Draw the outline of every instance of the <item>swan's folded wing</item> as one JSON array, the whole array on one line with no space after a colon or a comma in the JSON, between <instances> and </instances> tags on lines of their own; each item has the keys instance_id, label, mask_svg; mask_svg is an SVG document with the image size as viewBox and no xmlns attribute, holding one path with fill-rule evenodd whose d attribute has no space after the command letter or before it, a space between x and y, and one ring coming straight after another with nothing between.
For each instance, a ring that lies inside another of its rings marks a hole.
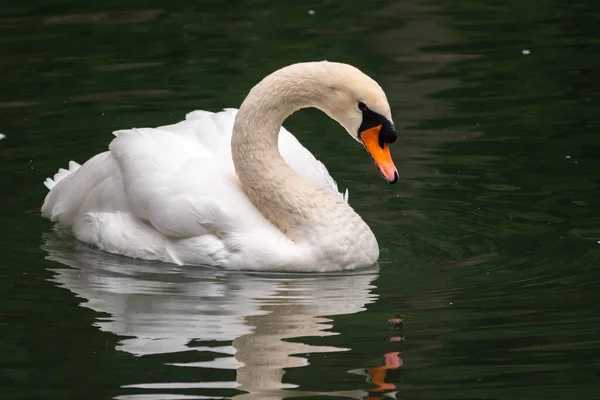
<instances>
[{"instance_id":1,"label":"swan's folded wing","mask_svg":"<svg viewBox=\"0 0 600 400\"><path fill-rule=\"evenodd\" d=\"M143 219L150 220L149 209L151 204L174 195L187 194L194 192L202 197L208 197L220 200L218 192L213 193L215 182L227 185L236 186L236 179L231 156L231 136L237 110L229 109L218 113L198 111L188 114L185 121L175 124L153 129L149 128L125 130L115 132L116 137L110 145L110 150L122 173L125 194L132 213ZM302 178L342 199L345 197L338 191L337 185L323 164L319 161L286 129L282 128L280 132L279 147L282 155L290 167ZM192 232L191 226L185 223L185 232Z\"/></svg>"},{"instance_id":2,"label":"swan's folded wing","mask_svg":"<svg viewBox=\"0 0 600 400\"><path fill-rule=\"evenodd\" d=\"M135 129L116 132L116 137L110 145L111 152L119 166L123 177L123 187L131 212L138 217L150 222L155 229L169 237L184 237L201 236L209 233L219 235L231 228L231 219L226 212L244 205L252 208L251 204L240 197L244 196L239 188L232 164L215 156L216 148L222 145L217 141L228 141L227 135L222 133L216 123L203 123L201 127L185 121L182 123L154 129ZM207 134L203 141L197 138L203 134Z\"/></svg>"},{"instance_id":3,"label":"swan's folded wing","mask_svg":"<svg viewBox=\"0 0 600 400\"><path fill-rule=\"evenodd\" d=\"M214 198L204 197L199 197L188 194L179 194L181 195L169 196L155 199L150 205L149 210L149 220L154 227L160 232L168 236L175 237L186 237L199 236L211 233L217 236L222 236L234 228L231 219L224 209L220 206Z\"/></svg>"},{"instance_id":4,"label":"swan's folded wing","mask_svg":"<svg viewBox=\"0 0 600 400\"><path fill-rule=\"evenodd\" d=\"M188 169L188 164L196 163L200 160L210 161L212 155L210 151L200 143L185 136L161 129L143 128L115 132L116 138L110 143L110 150L122 173L124 190L132 212L140 218L149 220L148 210L151 203L159 199L188 191L190 182L181 179ZM200 175L198 182L202 179Z\"/></svg>"}]
</instances>

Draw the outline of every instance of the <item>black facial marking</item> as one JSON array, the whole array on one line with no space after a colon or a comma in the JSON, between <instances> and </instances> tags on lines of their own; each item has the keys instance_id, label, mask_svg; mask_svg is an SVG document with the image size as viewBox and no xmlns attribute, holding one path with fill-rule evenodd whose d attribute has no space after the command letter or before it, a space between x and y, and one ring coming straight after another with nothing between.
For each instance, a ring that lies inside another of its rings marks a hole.
<instances>
[{"instance_id":1,"label":"black facial marking","mask_svg":"<svg viewBox=\"0 0 600 400\"><path fill-rule=\"evenodd\" d=\"M381 125L382 127L379 136L379 144L382 149L385 143L393 143L397 138L397 133L392 123L384 116L369 109L364 103L360 102L359 104L359 108L362 112L362 122L359 128L359 134L368 129Z\"/></svg>"}]
</instances>

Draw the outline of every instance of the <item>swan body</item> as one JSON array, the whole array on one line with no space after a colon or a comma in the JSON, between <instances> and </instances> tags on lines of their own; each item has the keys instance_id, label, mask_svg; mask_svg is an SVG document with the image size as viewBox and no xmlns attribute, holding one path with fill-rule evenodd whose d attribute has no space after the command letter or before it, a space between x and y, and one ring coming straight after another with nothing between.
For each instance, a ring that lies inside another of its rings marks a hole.
<instances>
[{"instance_id":1,"label":"swan body","mask_svg":"<svg viewBox=\"0 0 600 400\"><path fill-rule=\"evenodd\" d=\"M378 260L379 250L375 236L367 225L348 204L348 191L342 194L325 167L282 126L283 120L294 110L315 105L340 122L354 136L364 119L353 104L351 112L334 109L343 106L344 97L357 97L340 91L346 90L346 80L352 78L358 86L365 86L362 97L391 120L385 96L377 84L357 69L343 64L322 62L296 64L273 73L253 88L239 110L229 109L219 112L196 111L189 113L184 121L167 126L116 131L107 151L96 155L82 165L73 162L45 182L49 190L42 207L42 215L69 231L79 240L109 252L139 259L156 260L178 264L207 265L232 269L298 271L338 271L371 265ZM331 96L319 94L324 86L335 89Z\"/></svg>"}]
</instances>

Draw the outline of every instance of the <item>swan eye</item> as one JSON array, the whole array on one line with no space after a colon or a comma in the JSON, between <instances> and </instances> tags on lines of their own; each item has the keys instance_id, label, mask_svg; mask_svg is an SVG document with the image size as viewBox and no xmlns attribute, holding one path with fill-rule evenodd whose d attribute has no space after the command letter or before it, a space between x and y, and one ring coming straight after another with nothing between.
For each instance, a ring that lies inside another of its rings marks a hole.
<instances>
[{"instance_id":1,"label":"swan eye","mask_svg":"<svg viewBox=\"0 0 600 400\"><path fill-rule=\"evenodd\" d=\"M363 102L359 102L358 104L358 108L360 111L364 111L368 108L366 106Z\"/></svg>"}]
</instances>

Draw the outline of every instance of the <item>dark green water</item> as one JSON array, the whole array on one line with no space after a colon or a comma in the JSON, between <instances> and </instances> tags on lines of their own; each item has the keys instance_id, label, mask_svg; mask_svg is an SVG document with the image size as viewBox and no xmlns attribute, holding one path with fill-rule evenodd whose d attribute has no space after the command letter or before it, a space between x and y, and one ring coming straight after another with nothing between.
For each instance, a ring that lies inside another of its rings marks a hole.
<instances>
[{"instance_id":1,"label":"dark green water","mask_svg":"<svg viewBox=\"0 0 600 400\"><path fill-rule=\"evenodd\" d=\"M598 302L600 249L600 4L592 0L424 1L205 1L201 2L26 0L4 4L0 10L0 130L7 138L0 141L0 267L0 386L3 399L281 399L290 397L377 399L395 395L399 399L600 399L600 307ZM294 115L286 124L328 167L342 188L350 187L350 201L377 233L382 249L380 269L356 275L298 277L239 273L138 263L100 253L54 233L38 212L46 192L42 181L72 159L82 161L106 148L114 129L174 123L191 110L237 107L256 80L288 63L325 58L352 63L377 79L387 92L402 137L392 148L402 178L397 186L384 184L367 155L328 118L311 109ZM387 322L397 314L405 315L403 328Z\"/></svg>"}]
</instances>

